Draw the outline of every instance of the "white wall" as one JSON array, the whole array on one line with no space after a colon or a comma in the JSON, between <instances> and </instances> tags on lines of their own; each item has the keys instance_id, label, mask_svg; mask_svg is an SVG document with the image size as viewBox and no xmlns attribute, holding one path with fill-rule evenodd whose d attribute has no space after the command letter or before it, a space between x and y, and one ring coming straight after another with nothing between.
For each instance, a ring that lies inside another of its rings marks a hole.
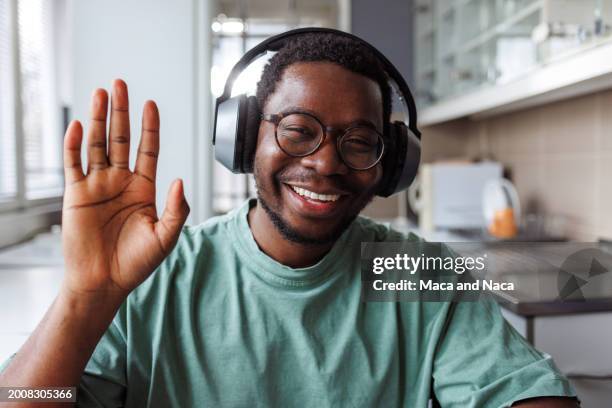
<instances>
[{"instance_id":1,"label":"white wall","mask_svg":"<svg viewBox=\"0 0 612 408\"><path fill-rule=\"evenodd\" d=\"M109 89L112 80L119 77L127 82L130 95L131 135L131 163L133 167L139 137L142 107L147 98L157 101L161 116L160 149L157 182L157 204L159 214L163 209L167 191L173 179L180 177L185 181L185 191L192 210L188 223L199 222L210 215L209 174L201 174L210 167L210 99L208 95L210 50L210 0L130 0L75 0L73 6L73 117L87 123L90 95L97 86Z\"/></svg>"}]
</instances>

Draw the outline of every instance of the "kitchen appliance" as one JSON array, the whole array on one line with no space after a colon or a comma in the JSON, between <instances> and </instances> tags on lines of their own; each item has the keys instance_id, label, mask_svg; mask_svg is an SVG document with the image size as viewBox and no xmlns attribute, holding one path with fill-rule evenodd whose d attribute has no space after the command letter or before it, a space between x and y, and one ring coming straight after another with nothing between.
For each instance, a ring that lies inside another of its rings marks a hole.
<instances>
[{"instance_id":1,"label":"kitchen appliance","mask_svg":"<svg viewBox=\"0 0 612 408\"><path fill-rule=\"evenodd\" d=\"M509 180L502 178L490 180L485 184L482 197L483 213L486 223L488 232L494 237L504 239L513 238L517 236L521 218L519 197L515 187Z\"/></svg>"},{"instance_id":2,"label":"kitchen appliance","mask_svg":"<svg viewBox=\"0 0 612 408\"><path fill-rule=\"evenodd\" d=\"M483 214L482 201L484 187L489 180L502 178L502 166L500 162L484 161L475 163L469 162L443 162L424 164L421 167L417 182L409 191L409 199L412 209L419 214L419 227L422 232L431 232L439 230L481 230L486 226Z\"/></svg>"}]
</instances>

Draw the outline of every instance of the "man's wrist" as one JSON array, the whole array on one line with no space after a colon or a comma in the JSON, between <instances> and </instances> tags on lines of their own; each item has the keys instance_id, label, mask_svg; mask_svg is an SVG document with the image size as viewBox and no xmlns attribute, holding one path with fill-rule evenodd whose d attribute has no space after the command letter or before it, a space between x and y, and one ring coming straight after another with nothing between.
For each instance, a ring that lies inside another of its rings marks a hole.
<instances>
[{"instance_id":1,"label":"man's wrist","mask_svg":"<svg viewBox=\"0 0 612 408\"><path fill-rule=\"evenodd\" d=\"M112 318L129 294L122 291L114 290L94 292L82 292L74 290L64 284L61 287L58 296L58 303L76 317L92 318L96 316L103 317Z\"/></svg>"}]
</instances>

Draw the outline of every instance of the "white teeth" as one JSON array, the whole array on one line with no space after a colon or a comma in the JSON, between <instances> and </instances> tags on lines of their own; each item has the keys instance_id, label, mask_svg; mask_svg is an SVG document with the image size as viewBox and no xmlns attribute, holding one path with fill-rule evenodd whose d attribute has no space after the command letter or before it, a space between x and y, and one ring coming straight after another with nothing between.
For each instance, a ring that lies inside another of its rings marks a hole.
<instances>
[{"instance_id":1,"label":"white teeth","mask_svg":"<svg viewBox=\"0 0 612 408\"><path fill-rule=\"evenodd\" d=\"M336 195L318 194L308 190L299 187L293 186L291 186L294 191L298 194L305 197L321 201L337 201L340 197L340 195Z\"/></svg>"}]
</instances>

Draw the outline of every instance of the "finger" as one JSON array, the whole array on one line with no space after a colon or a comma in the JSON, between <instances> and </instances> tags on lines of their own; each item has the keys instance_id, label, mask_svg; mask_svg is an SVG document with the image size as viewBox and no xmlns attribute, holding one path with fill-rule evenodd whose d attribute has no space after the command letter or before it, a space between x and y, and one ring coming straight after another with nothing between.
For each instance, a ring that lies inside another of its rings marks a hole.
<instances>
[{"instance_id":1,"label":"finger","mask_svg":"<svg viewBox=\"0 0 612 408\"><path fill-rule=\"evenodd\" d=\"M87 169L88 174L92 171L102 169L108 167L108 162L106 148L106 121L108 106L108 93L103 89L97 89L94 93L92 99L90 122L87 137L88 164Z\"/></svg>"},{"instance_id":2,"label":"finger","mask_svg":"<svg viewBox=\"0 0 612 408\"><path fill-rule=\"evenodd\" d=\"M129 169L130 128L129 121L129 116L128 95L127 86L124 81L117 79L113 84L111 99L110 133L109 140L109 157L110 165L118 168Z\"/></svg>"},{"instance_id":3,"label":"finger","mask_svg":"<svg viewBox=\"0 0 612 408\"><path fill-rule=\"evenodd\" d=\"M84 179L84 176L81 161L81 148L83 132L82 126L79 121L74 120L70 123L66 131L64 142L64 172L66 186Z\"/></svg>"},{"instance_id":4,"label":"finger","mask_svg":"<svg viewBox=\"0 0 612 408\"><path fill-rule=\"evenodd\" d=\"M185 198L182 180L178 179L171 186L167 198L166 206L161 218L155 225L155 232L166 255L170 252L176 243L180 234L181 229L185 222L190 211L189 206Z\"/></svg>"},{"instance_id":5,"label":"finger","mask_svg":"<svg viewBox=\"0 0 612 408\"><path fill-rule=\"evenodd\" d=\"M152 101L146 101L143 111L142 129L135 168L135 173L144 177L154 183L156 175L157 161L159 150L159 124L160 126L159 113L156 104Z\"/></svg>"}]
</instances>

